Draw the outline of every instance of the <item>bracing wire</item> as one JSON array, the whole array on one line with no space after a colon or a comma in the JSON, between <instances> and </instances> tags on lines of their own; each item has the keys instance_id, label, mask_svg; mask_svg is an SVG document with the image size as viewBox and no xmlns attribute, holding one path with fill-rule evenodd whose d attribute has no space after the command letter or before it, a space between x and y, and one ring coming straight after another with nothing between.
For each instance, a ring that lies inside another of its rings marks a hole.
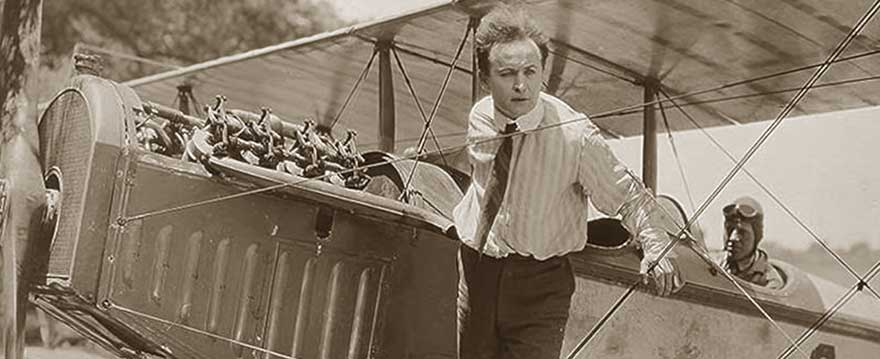
<instances>
[{"instance_id":1,"label":"bracing wire","mask_svg":"<svg viewBox=\"0 0 880 359\"><path fill-rule=\"evenodd\" d=\"M847 263L835 252L813 231L797 216L771 191L752 174L747 169L743 168L743 170L753 182L757 184L764 192L808 233L841 265L857 280L856 284L818 319L815 323L796 340L794 344L800 346L816 330L831 318L837 310L845 304L855 293L857 289L868 289L876 298L880 299L880 296L868 283L876 273L866 275L866 279L856 273L854 269ZM732 161L736 162L735 157L728 151L710 134L688 113L674 100L669 101L697 128L723 153ZM788 349L779 357L788 357L792 352L793 346L789 346ZM669 96L666 92L661 89L661 93L668 98ZM873 273L872 269L869 273Z\"/></svg>"},{"instance_id":2,"label":"bracing wire","mask_svg":"<svg viewBox=\"0 0 880 359\"><path fill-rule=\"evenodd\" d=\"M880 271L880 261L877 261L865 275L865 281L861 281L855 284L842 296L816 321L806 330L800 336L795 343L790 346L777 357L777 359L783 359L787 358L791 355L793 346L800 346L808 339L823 325L841 309L855 294L863 289L867 285L867 281L872 280Z\"/></svg>"},{"instance_id":3,"label":"bracing wire","mask_svg":"<svg viewBox=\"0 0 880 359\"><path fill-rule=\"evenodd\" d=\"M696 207L693 198L691 189L687 180L683 165L676 146L672 132L672 128L669 124L666 112L662 102L660 102L659 107L663 121L667 134L668 140L676 162L680 176L682 180L687 196L691 211L694 211Z\"/></svg>"},{"instance_id":4,"label":"bracing wire","mask_svg":"<svg viewBox=\"0 0 880 359\"><path fill-rule=\"evenodd\" d=\"M322 180L330 175L324 175L297 181L287 182L262 188L176 206L147 212L121 219L124 221L129 220L137 220L157 215L165 214L231 199L267 192L289 186L295 186L311 180ZM814 68L820 65L811 65L794 69L734 82L673 96L665 100L657 99L653 101L631 105L594 114L593 118L608 116L620 113L665 101L678 99L715 91L763 80L807 69ZM530 133L568 125L578 122L588 121L587 117L583 117L539 127L529 131L518 132L513 134L501 135L476 141L470 144L455 145L444 148L448 151L462 149L470 145L494 141L498 141L511 136L520 136ZM363 169L382 166L416 157L420 154L416 154L357 168ZM880 49L842 58L836 58L832 63L859 58L880 53ZM357 169L342 171L343 174L351 172ZM438 151L430 151L425 154L438 153ZM417 101L417 106L421 107Z\"/></svg>"},{"instance_id":5,"label":"bracing wire","mask_svg":"<svg viewBox=\"0 0 880 359\"><path fill-rule=\"evenodd\" d=\"M131 54L129 54L101 47L84 43L78 43L83 48L95 52L101 53L127 60L151 65L164 68L175 70L183 68L182 66L170 63L158 61L151 59Z\"/></svg>"},{"instance_id":6,"label":"bracing wire","mask_svg":"<svg viewBox=\"0 0 880 359\"><path fill-rule=\"evenodd\" d=\"M828 69L835 59L839 57L850 43L861 31L867 23L875 14L880 4L880 0L878 0L860 19L855 27L849 32L847 36L835 49L828 57L819 68L801 88L798 92L787 104L768 127L748 150L745 154L729 172L717 187L695 212L692 219L688 224L688 226L698 219L703 212L707 209L709 204L713 201L740 170L751 158L794 108L818 80Z\"/></svg>"},{"instance_id":7,"label":"bracing wire","mask_svg":"<svg viewBox=\"0 0 880 359\"><path fill-rule=\"evenodd\" d=\"M777 118L777 120L772 124L770 130L766 132L768 137L769 136L768 132L772 132L778 125L778 121L780 121L787 116L794 107L796 104L803 96L812 86L815 82L815 80L811 82L809 80L808 82L795 97L789 104ZM734 173L740 169L744 164L747 161L748 157L751 157L751 154L747 153L747 156L742 159L737 165L732 172L733 173ZM830 65L831 62L826 61L826 62L822 64L822 68L820 68L820 73L818 76L814 75L814 77L815 77L817 81L820 76L827 70L827 66ZM276 186L272 186L266 188L277 187L273 189L274 189L297 184L287 183L282 183ZM248 191L251 192L250 194L268 191L272 189L262 188L264 189L260 189L253 191ZM758 141L760 142L756 144L755 149L761 145L766 139L766 137L762 136L762 139ZM686 94L677 96L676 98L681 98L687 96L692 96L695 94L693 93L689 93L691 94ZM228 198L241 197L236 195L242 195L245 192L237 194L236 194L226 197L227 198ZM301 183L307 181L316 179L317 178L313 178L311 179L306 179L302 181L298 181L297 183ZM507 137L505 136L498 136L497 138L487 139L487 141L490 140L497 140L502 137ZM138 219L138 216L127 217L128 220ZM694 221L700 215L698 214L697 213L694 217ZM152 318L156 320L162 321L164 319L158 318ZM641 105L637 105L637 107L641 107L648 104L639 104ZM667 95L667 101L671 101L673 99L670 99ZM279 355L280 356L288 358L292 358L288 356ZM792 346L797 349L798 345L796 344ZM724 181L720 187L724 187L725 184ZM387 163L382 163L380 164L375 164L378 165L384 165ZM755 304L760 310L760 305L759 307L756 302ZM209 201L202 201L202 203L206 203ZM614 309L610 312L612 312L617 309L616 308L612 308ZM422 153L417 153L416 156L418 156ZM659 101L658 101L654 101L652 102L659 103ZM260 350L262 349L253 348L256 350ZM223 199L218 198L217 201L218 201ZM186 207L188 208L195 207L193 206L189 206L191 207ZM274 355L278 355L279 354L271 353ZM172 325L176 323L168 323ZM861 29L861 27L859 27L859 32ZM845 45L842 47L844 48L847 46ZM438 146L438 150L440 150L439 145ZM712 201L710 199L707 203ZM869 16L873 16L873 12L872 14ZM722 273L726 273L723 270ZM876 270L875 272L872 274L876 274ZM736 283L736 280L732 282ZM859 283L859 285L860 285L864 283ZM456 146L459 147L464 147L462 146ZM839 53L835 52L836 53L839 55ZM702 92L700 93L704 93L706 92ZM664 115L664 119L665 121L665 117ZM150 213L146 213L144 214L148 214ZM242 344L246 344L248 343L244 343ZM841 51L839 52L842 52L842 48ZM873 11L876 12L876 10ZM422 142L421 139L420 142ZM875 5L876 7L876 2ZM711 195L710 198L712 197ZM687 227L686 225L685 228Z\"/></svg>"},{"instance_id":8,"label":"bracing wire","mask_svg":"<svg viewBox=\"0 0 880 359\"><path fill-rule=\"evenodd\" d=\"M191 100L193 104L194 113L200 116L205 116L204 110L200 102L195 96L194 93L190 92L189 94Z\"/></svg>"},{"instance_id":9,"label":"bracing wire","mask_svg":"<svg viewBox=\"0 0 880 359\"><path fill-rule=\"evenodd\" d=\"M171 321L132 309L119 305L111 301L110 308L149 320L156 322L161 323L170 327L174 327L182 329L201 335L226 342L266 354L285 359L303 359L284 354L248 343L219 335L203 330Z\"/></svg>"},{"instance_id":10,"label":"bracing wire","mask_svg":"<svg viewBox=\"0 0 880 359\"><path fill-rule=\"evenodd\" d=\"M189 203L167 208L150 211L124 218L123 221L132 220L140 220L148 217L170 213L243 197L268 192L290 186L296 186L312 180L323 180L330 175L326 175L303 179L298 181L284 183L247 191ZM424 152L424 155L436 154L442 151L454 151L463 149L470 145L499 141L512 136L522 136L529 133L534 133L590 120L586 117L582 117L549 125L540 126L534 129L505 135L500 135L476 141L472 143L448 146L437 150ZM635 109L641 109L645 106L663 101L658 99L650 102L636 104L597 113L591 116L593 118L606 117ZM415 154L359 167L358 169L369 169L407 160L413 160L420 154ZM666 101L674 100L705 92L705 89L693 92L670 97ZM339 173L344 175L357 169L350 169Z\"/></svg>"},{"instance_id":11,"label":"bracing wire","mask_svg":"<svg viewBox=\"0 0 880 359\"><path fill-rule=\"evenodd\" d=\"M413 137L402 138L394 140L395 145L400 145L408 143L413 143L417 144L421 136L415 136ZM466 131L461 131L457 132L453 132L437 135L437 139L445 139L459 137L466 135ZM380 142L376 141L374 142L365 142L361 145L368 148L371 146L376 146Z\"/></svg>"},{"instance_id":12,"label":"bracing wire","mask_svg":"<svg viewBox=\"0 0 880 359\"><path fill-rule=\"evenodd\" d=\"M793 345L796 341L782 328L744 287L729 273L712 260L708 253L704 252L701 245L695 245L694 236L690 233L689 226L681 226L677 235L675 235L673 240L668 243L661 252L656 262L652 263L646 272L650 273L657 264L663 258L676 246L679 241L687 239L688 247L698 255L701 259L718 272L723 274L772 325ZM620 296L604 315L600 319L569 353L565 359L576 359L581 350L586 348L610 319L622 306L633 293L641 281L636 281L628 287L624 294ZM662 206L658 206L662 213L671 219L672 215ZM796 349L806 357L807 355L801 351L800 347L796 345Z\"/></svg>"},{"instance_id":13,"label":"bracing wire","mask_svg":"<svg viewBox=\"0 0 880 359\"><path fill-rule=\"evenodd\" d=\"M459 45L453 60L445 77L431 112L425 123L418 145L416 153L421 154L424 150L428 131L430 130L443 97L447 89L456 65L467 41L470 30L470 24L466 30L464 35ZM417 156L415 162L406 182L402 195L405 194L410 186L420 160L422 156ZM445 166L449 166L441 150L441 157ZM397 57L396 51L394 56ZM405 72L403 76L407 76Z\"/></svg>"},{"instance_id":14,"label":"bracing wire","mask_svg":"<svg viewBox=\"0 0 880 359\"><path fill-rule=\"evenodd\" d=\"M718 97L702 100L685 102L680 104L681 107L695 106L713 104L730 101L747 99L752 98L796 92L800 89L798 87L764 91L745 94ZM828 88L864 82L880 80L880 76L867 76L838 81L828 82L814 85L812 89ZM616 116L628 115L642 112L633 110L622 113L612 114ZM666 103L670 100L664 100ZM613 116L604 116L608 118Z\"/></svg>"},{"instance_id":15,"label":"bracing wire","mask_svg":"<svg viewBox=\"0 0 880 359\"><path fill-rule=\"evenodd\" d=\"M391 50L394 56L399 69L404 77L404 81L412 98L415 103L423 121L427 124L428 118L416 93L410 77L399 55L396 47L392 47ZM440 145L438 140L431 127L427 126L429 132L435 145L437 151L445 161L444 152Z\"/></svg>"},{"instance_id":16,"label":"bracing wire","mask_svg":"<svg viewBox=\"0 0 880 359\"><path fill-rule=\"evenodd\" d=\"M676 100L724 90L766 80L784 76L803 71L821 67L824 63L808 65L773 73L727 83L712 87L697 90L672 96L671 98ZM591 115L595 119L635 113L639 113L643 111L643 107L658 103L662 101L668 102L669 100L657 100L646 102L638 105L628 106ZM752 94L739 95L693 102L689 102L685 105L703 104L733 100L737 99L798 91L801 88L793 88ZM840 57L830 63L834 64L849 61L880 54L880 49L864 52L844 57ZM814 88L822 88L878 79L878 76L867 77L847 80L815 85Z\"/></svg>"},{"instance_id":17,"label":"bracing wire","mask_svg":"<svg viewBox=\"0 0 880 359\"><path fill-rule=\"evenodd\" d=\"M853 268L835 252L831 249L827 242L823 239L805 223L767 187L760 181L747 169L743 167L743 172L757 185L791 218L820 245L827 252L856 279L860 281L863 280ZM729 159L735 163L737 159L728 151L710 134L687 112L674 100L670 102L698 129ZM880 301L880 295L874 289L869 286L868 290ZM668 98L668 94L661 89L661 93Z\"/></svg>"},{"instance_id":18,"label":"bracing wire","mask_svg":"<svg viewBox=\"0 0 880 359\"><path fill-rule=\"evenodd\" d=\"M819 68L801 88L796 95L792 98L758 139L748 150L716 188L695 212L690 220L684 226L685 230L691 226L717 197L726 186L782 122L806 94L815 83L828 69L833 61L839 57L850 43L860 32L877 11L880 0L878 0L859 20L854 28L849 32L844 40L839 43L835 49L826 59ZM590 333L567 358L571 359L575 357L578 353L598 331L597 326L603 326L607 319L603 318ZM624 294L606 314L606 317L610 317L619 309L622 304L632 293L634 286ZM786 332L767 314L766 316L795 347L800 350L799 346L793 342ZM658 257L663 259L678 240L678 235L675 241L671 242ZM753 301L762 314L766 314L762 307ZM742 289L743 293L747 293L737 282L733 281L736 286ZM730 276L726 271L722 271L726 275ZM806 353L801 352L806 358ZM750 296L746 294L751 300Z\"/></svg>"},{"instance_id":19,"label":"bracing wire","mask_svg":"<svg viewBox=\"0 0 880 359\"><path fill-rule=\"evenodd\" d=\"M630 83L637 83L633 79L622 76L588 63L584 61L581 61L570 56L566 56L561 54L561 52L554 48L548 52L554 55L554 56L558 56L566 60L580 65L601 73L610 76L619 80L624 81Z\"/></svg>"},{"instance_id":20,"label":"bracing wire","mask_svg":"<svg viewBox=\"0 0 880 359\"><path fill-rule=\"evenodd\" d=\"M348 106L350 102L356 93L360 86L363 80L365 80L368 75L379 49L375 48L374 49L368 62L367 62L347 95L346 99L334 118L329 127L332 129L335 125L341 118Z\"/></svg>"},{"instance_id":21,"label":"bracing wire","mask_svg":"<svg viewBox=\"0 0 880 359\"><path fill-rule=\"evenodd\" d=\"M734 87L785 75L817 67L822 64L806 66L744 80L729 83L713 87L668 97L662 100L661 99L618 108L593 114L592 118L608 117L626 113L633 110L642 111L644 107L653 104L657 104L663 101L669 102L680 99ZM289 186L295 186L307 180L276 185L262 189L258 189L185 204L169 208L151 211L123 219L141 219L155 215L159 215L197 207L222 201L267 192ZM550 129L588 120L588 118L581 118L550 125L542 126L531 131L517 133L510 135L501 135L476 142L481 143L493 141L498 141L511 136L520 136L528 133ZM880 50L874 50L839 58L832 63L837 63L880 54ZM377 167L415 158L418 154L361 167L363 169ZM468 145L456 145L445 148L446 152L463 149ZM323 180L326 176L312 177L311 180ZM441 152L439 148L435 151L429 151L424 154L433 154ZM421 108L419 103L416 104ZM345 173L354 171L350 170Z\"/></svg>"},{"instance_id":22,"label":"bracing wire","mask_svg":"<svg viewBox=\"0 0 880 359\"><path fill-rule=\"evenodd\" d=\"M453 219L445 213L432 201L419 191L413 190L409 190L414 194L419 196L435 213L447 219L448 220L452 221Z\"/></svg>"}]
</instances>

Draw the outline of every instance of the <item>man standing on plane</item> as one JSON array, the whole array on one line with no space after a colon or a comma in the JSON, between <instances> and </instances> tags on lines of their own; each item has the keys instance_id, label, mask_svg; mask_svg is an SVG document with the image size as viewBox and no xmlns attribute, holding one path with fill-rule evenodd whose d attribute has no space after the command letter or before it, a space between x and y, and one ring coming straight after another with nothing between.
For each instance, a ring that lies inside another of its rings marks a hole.
<instances>
[{"instance_id":1,"label":"man standing on plane","mask_svg":"<svg viewBox=\"0 0 880 359\"><path fill-rule=\"evenodd\" d=\"M671 257L659 259L661 251L670 239L664 230L662 214L653 197L612 153L595 125L561 100L541 91L548 39L523 9L501 5L482 19L475 36L480 79L491 95L474 104L469 116L468 154L472 167L472 183L453 213L457 231L463 243L459 252L458 330L460 358L559 358L575 282L567 254L582 250L587 242L588 201L605 214L622 216L622 223L640 244L644 252L641 268L645 280L652 279L658 294L668 295L682 285ZM646 270L655 262L659 264L650 271Z\"/></svg>"}]
</instances>

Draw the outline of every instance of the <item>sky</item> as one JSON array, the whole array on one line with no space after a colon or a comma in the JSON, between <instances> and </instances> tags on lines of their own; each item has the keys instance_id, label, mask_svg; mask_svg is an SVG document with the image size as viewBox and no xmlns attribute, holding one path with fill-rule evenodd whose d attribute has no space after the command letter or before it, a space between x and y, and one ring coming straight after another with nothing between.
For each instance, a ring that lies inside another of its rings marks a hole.
<instances>
[{"instance_id":1,"label":"sky","mask_svg":"<svg viewBox=\"0 0 880 359\"><path fill-rule=\"evenodd\" d=\"M880 131L880 108L861 109L796 118L787 118L746 165L746 169L813 232L834 248L847 248L857 242L866 242L873 248L880 248L880 233L871 226L880 216L880 169L873 154L880 153L880 143L875 139ZM750 195L763 205L765 212L765 239L792 249L804 249L814 242L811 236L768 195L745 174L740 172L723 190L699 221L707 235L706 240L710 247L721 247L721 208L739 196ZM701 131L674 132L673 137L695 204L698 208L735 165ZM666 134L659 134L658 139L658 193L670 194L681 202L689 213L693 212ZM708 133L737 158L741 157L772 122L766 121L742 126L708 129ZM617 155L637 173L641 172L641 137L609 142Z\"/></svg>"},{"instance_id":2,"label":"sky","mask_svg":"<svg viewBox=\"0 0 880 359\"><path fill-rule=\"evenodd\" d=\"M354 21L367 20L384 17L403 11L421 8L428 4L436 3L441 0L325 0L334 5L339 15L345 19Z\"/></svg>"},{"instance_id":3,"label":"sky","mask_svg":"<svg viewBox=\"0 0 880 359\"><path fill-rule=\"evenodd\" d=\"M874 156L880 152L880 143L875 139L880 132L880 108L869 108L785 120L745 167L810 230L834 248L845 249L856 243L865 242L875 249L880 249L880 232L872 226L880 217L880 168ZM741 173L727 186L698 219L706 235L706 243L712 248L721 248L721 208L739 196L749 195L757 199L765 209L765 239L790 249L805 249L816 241L807 232L757 185ZM674 132L674 139L695 206L700 207L734 165L701 131ZM362 0L356 1L330 0L344 18L355 21L387 16L438 2L434 0ZM658 135L658 193L667 194L679 200L689 213L693 212L666 134ZM771 122L766 121L746 125L709 129L708 133L739 159ZM618 157L637 173L641 173L641 137L609 142ZM579 109L588 113L590 109Z\"/></svg>"}]
</instances>

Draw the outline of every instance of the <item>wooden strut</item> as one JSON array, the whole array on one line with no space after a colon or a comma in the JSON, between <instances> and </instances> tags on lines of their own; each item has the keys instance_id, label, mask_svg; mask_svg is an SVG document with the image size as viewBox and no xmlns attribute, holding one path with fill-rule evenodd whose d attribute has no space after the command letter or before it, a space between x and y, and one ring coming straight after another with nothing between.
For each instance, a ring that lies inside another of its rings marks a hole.
<instances>
[{"instance_id":1,"label":"wooden strut","mask_svg":"<svg viewBox=\"0 0 880 359\"><path fill-rule=\"evenodd\" d=\"M379 54L379 150L387 152L394 152L395 148L395 141L396 115L394 97L394 90L393 77L391 69L390 49L394 45L389 41L381 40L376 44Z\"/></svg>"},{"instance_id":2,"label":"wooden strut","mask_svg":"<svg viewBox=\"0 0 880 359\"><path fill-rule=\"evenodd\" d=\"M482 18L475 17L471 17L469 26L471 30L472 47L471 70L472 68L471 79L471 105L475 104L482 96L482 90L478 62L476 38L476 30Z\"/></svg>"},{"instance_id":3,"label":"wooden strut","mask_svg":"<svg viewBox=\"0 0 880 359\"><path fill-rule=\"evenodd\" d=\"M659 89L659 83L654 80L644 83L644 103L645 103L643 115L643 168L642 175L644 184L652 193L656 194L657 182L657 129L655 105L654 103Z\"/></svg>"}]
</instances>

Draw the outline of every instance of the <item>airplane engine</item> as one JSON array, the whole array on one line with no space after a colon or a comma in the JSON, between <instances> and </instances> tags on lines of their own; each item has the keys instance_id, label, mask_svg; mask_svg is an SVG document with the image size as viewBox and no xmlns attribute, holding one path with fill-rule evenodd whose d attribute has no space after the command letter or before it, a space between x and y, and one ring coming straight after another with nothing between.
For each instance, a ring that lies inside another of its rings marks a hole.
<instances>
[{"instance_id":1,"label":"airplane engine","mask_svg":"<svg viewBox=\"0 0 880 359\"><path fill-rule=\"evenodd\" d=\"M148 354L171 358L254 357L269 353L302 357L366 357L378 352L401 358L411 351L448 354L453 347L455 277L450 275L457 243L444 235L450 224L441 214L367 192L370 176L359 167L366 164L355 147L353 130L342 142L325 136L323 129L284 122L265 110L261 115L223 108L222 97L203 119L141 100L130 88L99 77L81 74L46 107L38 126L41 163L54 212L46 279L33 288L31 302L119 357L138 357Z\"/></svg>"}]
</instances>

